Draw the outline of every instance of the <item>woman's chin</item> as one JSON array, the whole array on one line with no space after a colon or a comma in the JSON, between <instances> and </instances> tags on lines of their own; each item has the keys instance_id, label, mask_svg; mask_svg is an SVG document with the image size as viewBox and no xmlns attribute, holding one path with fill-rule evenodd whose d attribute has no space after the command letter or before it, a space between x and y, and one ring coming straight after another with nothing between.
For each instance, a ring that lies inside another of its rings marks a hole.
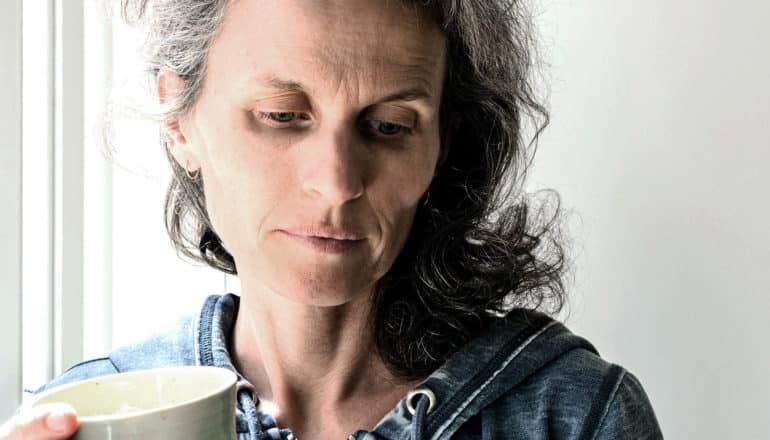
<instances>
[{"instance_id":1,"label":"woman's chin","mask_svg":"<svg viewBox=\"0 0 770 440\"><path fill-rule=\"evenodd\" d=\"M372 294L374 283L365 283L348 275L342 276L326 272L322 273L304 272L299 274L288 274L277 279L274 277L270 287L272 291L286 300L299 304L318 307L334 307L370 298Z\"/></svg>"},{"instance_id":2,"label":"woman's chin","mask_svg":"<svg viewBox=\"0 0 770 440\"><path fill-rule=\"evenodd\" d=\"M285 300L295 303L321 307L329 307L342 305L358 299L371 297L378 279L382 276L381 259L371 258L358 258L354 259L309 255L303 251L297 252L293 247L280 252L265 252L242 259L248 263L238 264L242 290L242 294L247 294L249 290L256 294L264 290Z\"/></svg>"}]
</instances>

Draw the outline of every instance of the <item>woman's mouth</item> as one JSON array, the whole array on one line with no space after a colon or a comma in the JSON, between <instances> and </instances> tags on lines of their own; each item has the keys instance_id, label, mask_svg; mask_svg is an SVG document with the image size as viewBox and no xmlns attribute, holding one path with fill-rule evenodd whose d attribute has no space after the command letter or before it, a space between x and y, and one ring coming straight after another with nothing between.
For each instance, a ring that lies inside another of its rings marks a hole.
<instances>
[{"instance_id":1,"label":"woman's mouth","mask_svg":"<svg viewBox=\"0 0 770 440\"><path fill-rule=\"evenodd\" d=\"M362 243L364 238L342 239L325 236L299 234L290 232L285 230L279 230L283 235L302 245L318 252L332 254L341 254L352 250ZM355 236L352 234L347 234L347 236ZM345 234L337 234L337 236L341 236Z\"/></svg>"}]
</instances>

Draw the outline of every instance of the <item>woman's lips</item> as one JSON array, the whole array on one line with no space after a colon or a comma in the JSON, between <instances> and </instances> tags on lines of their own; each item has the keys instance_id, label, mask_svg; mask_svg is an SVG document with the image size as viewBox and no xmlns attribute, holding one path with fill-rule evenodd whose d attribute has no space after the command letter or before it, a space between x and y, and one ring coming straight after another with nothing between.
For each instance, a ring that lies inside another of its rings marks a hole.
<instances>
[{"instance_id":1,"label":"woman's lips","mask_svg":"<svg viewBox=\"0 0 770 440\"><path fill-rule=\"evenodd\" d=\"M294 234L284 230L280 230L281 233L296 242L321 253L338 254L346 252L351 250L363 242L365 239L337 239L333 238L309 235Z\"/></svg>"}]
</instances>

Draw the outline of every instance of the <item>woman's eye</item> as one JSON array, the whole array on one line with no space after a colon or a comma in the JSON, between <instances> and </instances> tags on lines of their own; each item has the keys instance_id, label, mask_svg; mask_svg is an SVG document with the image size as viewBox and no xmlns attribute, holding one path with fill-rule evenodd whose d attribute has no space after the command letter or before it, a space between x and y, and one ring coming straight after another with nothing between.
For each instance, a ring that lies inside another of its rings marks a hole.
<instances>
[{"instance_id":1,"label":"woman's eye","mask_svg":"<svg viewBox=\"0 0 770 440\"><path fill-rule=\"evenodd\" d=\"M300 114L296 112L269 112L264 114L267 118L275 122L282 123L286 123L294 121L295 119L299 119Z\"/></svg>"},{"instance_id":2,"label":"woman's eye","mask_svg":"<svg viewBox=\"0 0 770 440\"><path fill-rule=\"evenodd\" d=\"M406 127L401 125L384 121L372 120L368 121L368 125L374 130L381 135L388 136L394 136L400 134Z\"/></svg>"},{"instance_id":3,"label":"woman's eye","mask_svg":"<svg viewBox=\"0 0 770 440\"><path fill-rule=\"evenodd\" d=\"M301 112L256 112L257 118L264 124L270 127L278 129L300 129L307 125L311 117L307 113Z\"/></svg>"}]
</instances>

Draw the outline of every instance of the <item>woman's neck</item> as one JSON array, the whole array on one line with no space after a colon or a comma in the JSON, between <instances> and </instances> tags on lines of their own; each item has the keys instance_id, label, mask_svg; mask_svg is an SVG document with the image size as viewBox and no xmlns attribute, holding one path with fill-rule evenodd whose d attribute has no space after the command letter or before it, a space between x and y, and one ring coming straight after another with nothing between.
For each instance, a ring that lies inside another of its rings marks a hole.
<instances>
[{"instance_id":1,"label":"woman's neck","mask_svg":"<svg viewBox=\"0 0 770 440\"><path fill-rule=\"evenodd\" d=\"M255 387L261 399L273 402L279 408L276 417L280 424L292 428L300 438L344 438L356 429L370 429L417 383L399 380L390 373L377 354L370 319L372 294L361 294L346 304L330 307L316 307L293 302L280 295L258 286L250 286L245 283L242 287L240 306L233 333L232 344L232 356L236 367Z\"/></svg>"}]
</instances>

